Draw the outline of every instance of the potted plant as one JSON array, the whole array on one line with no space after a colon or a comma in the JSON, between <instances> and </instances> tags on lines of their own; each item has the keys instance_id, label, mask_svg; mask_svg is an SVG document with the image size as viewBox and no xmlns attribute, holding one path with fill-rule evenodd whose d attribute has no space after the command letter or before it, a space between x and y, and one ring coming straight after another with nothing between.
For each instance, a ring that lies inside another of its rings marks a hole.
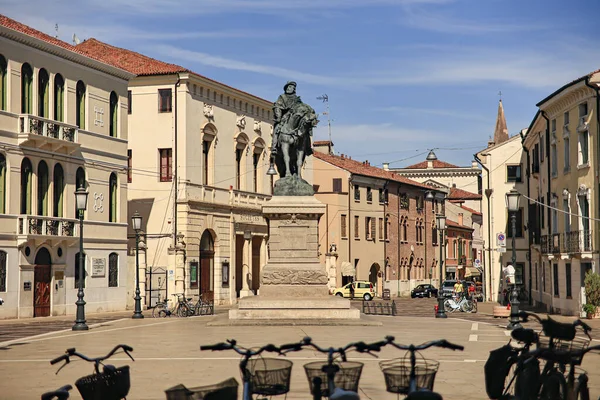
<instances>
[{"instance_id":1,"label":"potted plant","mask_svg":"<svg viewBox=\"0 0 600 400\"><path fill-rule=\"evenodd\" d=\"M592 319L595 315L596 313L597 307L592 304L588 303L587 303L582 306L583 310L586 314L586 318L588 319Z\"/></svg>"},{"instance_id":2,"label":"potted plant","mask_svg":"<svg viewBox=\"0 0 600 400\"><path fill-rule=\"evenodd\" d=\"M584 310L587 314L588 318L592 318L596 316L596 312L600 305L600 274L590 271L588 271L585 276L584 284L585 286L586 304L583 305Z\"/></svg>"}]
</instances>

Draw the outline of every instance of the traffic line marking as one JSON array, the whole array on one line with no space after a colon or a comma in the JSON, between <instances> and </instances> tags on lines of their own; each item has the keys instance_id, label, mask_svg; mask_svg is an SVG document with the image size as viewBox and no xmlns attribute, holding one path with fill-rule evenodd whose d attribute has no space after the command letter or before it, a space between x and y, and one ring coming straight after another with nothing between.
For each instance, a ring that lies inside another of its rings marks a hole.
<instances>
[{"instance_id":1,"label":"traffic line marking","mask_svg":"<svg viewBox=\"0 0 600 400\"><path fill-rule=\"evenodd\" d=\"M474 342L478 341L478 335L474 334L470 334L472 335L469 335L469 340L470 342Z\"/></svg>"},{"instance_id":2,"label":"traffic line marking","mask_svg":"<svg viewBox=\"0 0 600 400\"><path fill-rule=\"evenodd\" d=\"M473 323L471 329L473 331L477 331L479 326L480 325L476 322L477 323Z\"/></svg>"}]
</instances>

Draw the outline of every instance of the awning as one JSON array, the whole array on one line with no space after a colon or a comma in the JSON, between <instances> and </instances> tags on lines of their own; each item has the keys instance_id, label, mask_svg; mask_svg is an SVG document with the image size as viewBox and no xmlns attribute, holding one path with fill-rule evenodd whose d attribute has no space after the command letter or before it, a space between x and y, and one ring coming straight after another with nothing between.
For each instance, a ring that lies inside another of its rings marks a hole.
<instances>
[{"instance_id":1,"label":"awning","mask_svg":"<svg viewBox=\"0 0 600 400\"><path fill-rule=\"evenodd\" d=\"M465 276L465 277L476 276L480 276L481 274L480 270L478 268L474 267L466 267Z\"/></svg>"},{"instance_id":2,"label":"awning","mask_svg":"<svg viewBox=\"0 0 600 400\"><path fill-rule=\"evenodd\" d=\"M341 267L341 275L344 276L355 276L355 269L353 265L349 262L342 262Z\"/></svg>"}]
</instances>

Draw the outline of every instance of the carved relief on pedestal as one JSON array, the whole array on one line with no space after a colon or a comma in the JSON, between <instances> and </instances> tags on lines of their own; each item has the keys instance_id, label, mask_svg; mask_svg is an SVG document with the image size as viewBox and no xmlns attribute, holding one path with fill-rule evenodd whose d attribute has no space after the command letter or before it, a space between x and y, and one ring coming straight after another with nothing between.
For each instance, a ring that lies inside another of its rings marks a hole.
<instances>
[{"instance_id":1,"label":"carved relief on pedestal","mask_svg":"<svg viewBox=\"0 0 600 400\"><path fill-rule=\"evenodd\" d=\"M213 119L214 117L214 113L213 106L209 104L204 104L204 108L203 112L205 117L209 119Z\"/></svg>"},{"instance_id":2,"label":"carved relief on pedestal","mask_svg":"<svg viewBox=\"0 0 600 400\"><path fill-rule=\"evenodd\" d=\"M271 270L273 271L264 270L261 274L261 285L267 284L268 285L277 285L281 284L292 285L323 284L328 284L328 278L327 273L323 270L316 271L310 270Z\"/></svg>"},{"instance_id":3,"label":"carved relief on pedestal","mask_svg":"<svg viewBox=\"0 0 600 400\"><path fill-rule=\"evenodd\" d=\"M236 125L241 129L239 130L244 130L246 126L246 119L245 115L239 115L237 118Z\"/></svg>"}]
</instances>

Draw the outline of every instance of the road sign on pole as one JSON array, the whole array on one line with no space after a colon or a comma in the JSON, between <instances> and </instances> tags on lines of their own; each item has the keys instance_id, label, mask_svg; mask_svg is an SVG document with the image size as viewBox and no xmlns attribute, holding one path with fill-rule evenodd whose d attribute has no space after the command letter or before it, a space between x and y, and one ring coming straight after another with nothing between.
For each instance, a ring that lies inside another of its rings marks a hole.
<instances>
[{"instance_id":1,"label":"road sign on pole","mask_svg":"<svg viewBox=\"0 0 600 400\"><path fill-rule=\"evenodd\" d=\"M503 232L497 234L497 246L502 247L506 247L506 236Z\"/></svg>"}]
</instances>

